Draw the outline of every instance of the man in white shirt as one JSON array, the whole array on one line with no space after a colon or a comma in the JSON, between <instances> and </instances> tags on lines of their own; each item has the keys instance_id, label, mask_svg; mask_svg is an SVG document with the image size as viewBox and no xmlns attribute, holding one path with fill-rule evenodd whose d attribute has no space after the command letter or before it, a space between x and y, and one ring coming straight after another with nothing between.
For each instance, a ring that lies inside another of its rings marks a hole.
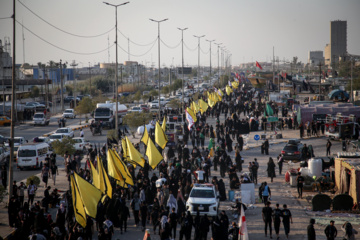
<instances>
[{"instance_id":1,"label":"man in white shirt","mask_svg":"<svg viewBox=\"0 0 360 240\"><path fill-rule=\"evenodd\" d=\"M196 171L195 171L197 175L197 179L199 183L204 183L204 170L203 172L202 167L201 167Z\"/></svg>"}]
</instances>

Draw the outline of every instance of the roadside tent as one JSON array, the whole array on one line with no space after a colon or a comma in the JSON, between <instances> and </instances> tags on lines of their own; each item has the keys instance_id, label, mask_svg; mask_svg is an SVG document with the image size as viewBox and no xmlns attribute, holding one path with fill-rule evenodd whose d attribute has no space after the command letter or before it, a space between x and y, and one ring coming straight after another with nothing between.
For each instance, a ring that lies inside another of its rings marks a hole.
<instances>
[{"instance_id":1,"label":"roadside tent","mask_svg":"<svg viewBox=\"0 0 360 240\"><path fill-rule=\"evenodd\" d=\"M355 204L359 206L360 202L360 155L356 158L335 158L335 182L337 189L337 193L341 194L348 193L353 199Z\"/></svg>"},{"instance_id":2,"label":"roadside tent","mask_svg":"<svg viewBox=\"0 0 360 240\"><path fill-rule=\"evenodd\" d=\"M339 89L334 89L336 90L332 90L328 95L329 99L349 99L349 95L348 93L344 91Z\"/></svg>"}]
</instances>

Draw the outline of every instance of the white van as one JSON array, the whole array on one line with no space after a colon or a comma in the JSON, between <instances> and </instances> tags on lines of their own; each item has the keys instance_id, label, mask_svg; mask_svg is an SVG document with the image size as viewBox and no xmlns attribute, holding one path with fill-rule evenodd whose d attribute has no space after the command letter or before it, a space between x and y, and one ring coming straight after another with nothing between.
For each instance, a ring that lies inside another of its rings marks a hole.
<instances>
[{"instance_id":1,"label":"white van","mask_svg":"<svg viewBox=\"0 0 360 240\"><path fill-rule=\"evenodd\" d=\"M49 145L46 143L27 143L20 146L17 152L17 166L21 171L25 168L36 169L41 169L43 164L42 162L45 160L46 155L51 153L49 150Z\"/></svg>"},{"instance_id":2,"label":"white van","mask_svg":"<svg viewBox=\"0 0 360 240\"><path fill-rule=\"evenodd\" d=\"M48 113L44 114L43 112L36 112L33 117L33 124L36 125L41 125L46 126L44 125L49 125L50 121L50 114Z\"/></svg>"}]
</instances>

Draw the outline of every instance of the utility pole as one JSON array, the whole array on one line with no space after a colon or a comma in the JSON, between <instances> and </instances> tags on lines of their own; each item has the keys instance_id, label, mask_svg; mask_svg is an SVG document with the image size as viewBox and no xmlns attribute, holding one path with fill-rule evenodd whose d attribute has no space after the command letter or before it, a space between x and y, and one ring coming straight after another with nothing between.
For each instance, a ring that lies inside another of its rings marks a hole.
<instances>
[{"instance_id":1,"label":"utility pole","mask_svg":"<svg viewBox=\"0 0 360 240\"><path fill-rule=\"evenodd\" d=\"M73 67L74 80L72 81L74 81L73 84L74 88L73 92L74 100L74 109L76 108L77 102L76 85L76 80L75 67L79 65L75 62L75 60L73 60L73 62L69 65Z\"/></svg>"},{"instance_id":2,"label":"utility pole","mask_svg":"<svg viewBox=\"0 0 360 240\"><path fill-rule=\"evenodd\" d=\"M205 40L208 41L210 44L210 74L209 72L210 81L211 83L211 74L212 70L211 72L212 68L212 65L211 58L212 60L211 56L212 58L211 53L211 43L216 40Z\"/></svg>"},{"instance_id":3,"label":"utility pole","mask_svg":"<svg viewBox=\"0 0 360 240\"><path fill-rule=\"evenodd\" d=\"M351 72L351 96L350 100L353 104L354 100L353 102L353 57L350 58Z\"/></svg>"},{"instance_id":4,"label":"utility pole","mask_svg":"<svg viewBox=\"0 0 360 240\"><path fill-rule=\"evenodd\" d=\"M220 45L223 43L215 43L218 47L217 53L218 57L218 82L220 88L220 56L219 58L220 54L219 56Z\"/></svg>"},{"instance_id":5,"label":"utility pole","mask_svg":"<svg viewBox=\"0 0 360 240\"><path fill-rule=\"evenodd\" d=\"M319 66L319 97L320 99L321 91L321 68L322 64L320 61Z\"/></svg>"},{"instance_id":6,"label":"utility pole","mask_svg":"<svg viewBox=\"0 0 360 240\"><path fill-rule=\"evenodd\" d=\"M200 75L200 39L203 37L205 37L205 35L199 36L194 35L194 37L198 38L198 67L197 76L198 88L198 92L200 89L199 85Z\"/></svg>"},{"instance_id":7,"label":"utility pole","mask_svg":"<svg viewBox=\"0 0 360 240\"><path fill-rule=\"evenodd\" d=\"M161 74L160 57L160 23L168 20L168 18L162 20L158 20L150 19L149 20L157 23L158 25L158 69L158 97L159 105L158 120L160 120L161 116L161 112L160 95L160 88Z\"/></svg>"},{"instance_id":8,"label":"utility pole","mask_svg":"<svg viewBox=\"0 0 360 240\"><path fill-rule=\"evenodd\" d=\"M16 115L15 109L16 87L16 75L15 68L16 60L15 62L16 53L15 48L16 50L16 43L15 45L16 39L16 34L15 36L16 30L15 28L16 24L15 11L16 7L15 2L16 4L16 0L13 0L13 17L12 15L13 21L13 41L12 72L12 89L11 110L11 122L10 137L9 141L10 149L9 171L8 182L8 194L9 192L8 199L8 205L9 205L11 198L13 194L13 186L12 188L13 180L13 169L14 149L14 141L15 113Z\"/></svg>"},{"instance_id":9,"label":"utility pole","mask_svg":"<svg viewBox=\"0 0 360 240\"><path fill-rule=\"evenodd\" d=\"M92 91L91 76L91 72L90 61L89 63L89 68L88 66L89 76L90 84L89 89L90 87L89 94L91 97L92 95Z\"/></svg>"},{"instance_id":10,"label":"utility pole","mask_svg":"<svg viewBox=\"0 0 360 240\"><path fill-rule=\"evenodd\" d=\"M273 60L272 64L273 72L273 79L271 89L273 86L274 83L275 85L275 64L274 49L274 45L273 47Z\"/></svg>"},{"instance_id":11,"label":"utility pole","mask_svg":"<svg viewBox=\"0 0 360 240\"><path fill-rule=\"evenodd\" d=\"M64 102L63 87L63 77L62 70L63 64L62 66L62 61L60 58L60 78L61 94L61 108L63 112L64 110Z\"/></svg>"},{"instance_id":12,"label":"utility pole","mask_svg":"<svg viewBox=\"0 0 360 240\"><path fill-rule=\"evenodd\" d=\"M182 113L184 113L184 47L183 49L184 43L183 36L183 32L189 28L178 28L181 32L182 36L181 40L182 44Z\"/></svg>"}]
</instances>

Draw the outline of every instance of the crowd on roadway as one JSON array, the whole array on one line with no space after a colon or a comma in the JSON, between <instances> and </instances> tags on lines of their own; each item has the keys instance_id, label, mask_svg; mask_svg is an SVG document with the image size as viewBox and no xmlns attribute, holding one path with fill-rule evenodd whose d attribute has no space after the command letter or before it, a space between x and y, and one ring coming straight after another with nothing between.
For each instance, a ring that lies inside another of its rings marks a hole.
<instances>
[{"instance_id":1,"label":"crowd on roadway","mask_svg":"<svg viewBox=\"0 0 360 240\"><path fill-rule=\"evenodd\" d=\"M225 178L229 178L229 189L234 190L240 189L242 183L254 183L257 187L259 163L256 158L248 162L248 173L244 172L242 153L244 146L244 134L266 128L266 118L262 115L267 107L259 93L257 102L253 101L255 91L238 89L228 95L224 95L222 100L202 114L198 114L196 123L189 129L186 122L183 127L184 134L175 147L171 147L164 153L164 159L157 167L157 171L153 171L146 161L143 168L137 169L129 163L128 169L134 182L133 186L121 186L111 181L114 190L112 199L108 197L98 203L96 219L86 216L86 228L75 221L72 203L72 192L68 190L61 201L57 188L51 191L51 187L47 186L49 176L55 182L57 172L56 165L56 155L49 156L42 170L42 179L45 187L43 200L34 203L34 195L39 189L31 182L27 187L29 200L24 203L24 192L26 188L23 183L13 189L14 195L9 205L9 224L19 229L19 239L57 239L92 239L96 228L99 239L110 239L118 228L123 235L128 231L128 219L133 218L136 227L144 231L149 228L163 240L176 239L206 239L210 233L213 240L233 238L237 240L239 236L238 222L230 222L226 211L221 211L217 217L209 218L206 214L201 216L199 210L194 217L187 209L185 204L195 183L213 183L221 201L227 201ZM96 167L100 160L107 170L107 148L113 147L121 157L123 149L120 144L109 141L102 146L91 146L88 150L85 165L81 165L82 156L67 154L63 155L70 186L70 176L75 172L88 182L92 182L90 162ZM282 219L285 235L289 238L292 215L285 203L282 210L277 203L275 209L271 208L271 190L267 181L259 184L259 195L265 206L261 212L265 226L265 236L268 231L272 239L272 223L274 223L275 232L278 238ZM285 124L290 128L298 125L295 116L283 114L282 128ZM268 177L274 182L276 163L270 156L267 168ZM56 219L52 219L48 211L49 204L58 207ZM236 200L233 206L239 216L241 215L242 203ZM261 148L263 154L269 155L269 142L266 140ZM312 221L308 228L308 235L315 236ZM330 227L326 231L329 240L334 234L334 229ZM278 114L277 105L269 103L273 113ZM215 118L216 122L214 126L206 122L210 118ZM282 162L280 155L277 161L280 175ZM351 236L348 224L344 224L345 233ZM136 142L135 147L140 151L143 145ZM216 177L214 172L219 170L220 178ZM150 138L154 138L154 133L149 131ZM275 131L275 125L271 123L271 128ZM122 132L119 136L120 140L124 136ZM166 115L168 111L163 111L162 115ZM225 121L220 120L223 114ZM206 138L210 143L205 145ZM241 114L247 117L241 118ZM232 152L236 152L233 158ZM183 113L178 109L178 113Z\"/></svg>"}]
</instances>

